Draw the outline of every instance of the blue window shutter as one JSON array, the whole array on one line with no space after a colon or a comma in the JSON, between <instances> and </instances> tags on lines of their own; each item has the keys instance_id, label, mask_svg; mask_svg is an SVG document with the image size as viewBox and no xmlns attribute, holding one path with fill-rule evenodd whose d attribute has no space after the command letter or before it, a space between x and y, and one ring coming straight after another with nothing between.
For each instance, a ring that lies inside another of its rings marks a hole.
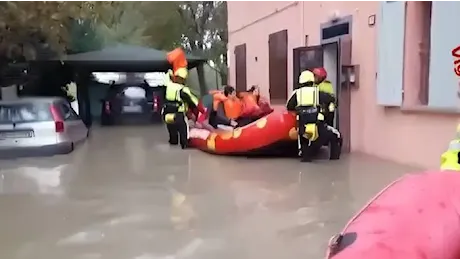
<instances>
[{"instance_id":1,"label":"blue window shutter","mask_svg":"<svg viewBox=\"0 0 460 260\"><path fill-rule=\"evenodd\" d=\"M377 38L378 52L377 56L378 60L377 89L377 102L379 105L392 106L401 106L402 102L403 78L404 45L405 23L405 2L388 1L384 2L380 2L380 14L377 18L377 30L378 34Z\"/></svg>"},{"instance_id":2,"label":"blue window shutter","mask_svg":"<svg viewBox=\"0 0 460 260\"><path fill-rule=\"evenodd\" d=\"M459 78L454 72L454 58L450 52L460 44L460 33L457 33L458 18L460 17L460 2L455 1L449 2L439 1L432 1L432 7L430 57L429 84L429 106L441 108L456 108L458 103L457 92Z\"/></svg>"}]
</instances>

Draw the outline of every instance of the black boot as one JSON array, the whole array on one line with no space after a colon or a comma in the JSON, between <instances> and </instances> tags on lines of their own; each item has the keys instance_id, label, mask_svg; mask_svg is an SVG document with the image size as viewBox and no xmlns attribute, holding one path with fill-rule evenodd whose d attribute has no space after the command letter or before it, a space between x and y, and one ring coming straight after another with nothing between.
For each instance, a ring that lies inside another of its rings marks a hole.
<instances>
[{"instance_id":1,"label":"black boot","mask_svg":"<svg viewBox=\"0 0 460 260\"><path fill-rule=\"evenodd\" d=\"M168 141L170 145L178 145L178 141L174 141L170 140Z\"/></svg>"},{"instance_id":2,"label":"black boot","mask_svg":"<svg viewBox=\"0 0 460 260\"><path fill-rule=\"evenodd\" d=\"M312 152L311 150L307 148L306 150L304 147L304 151L303 149L301 157L301 162L312 162L313 158L311 151Z\"/></svg>"},{"instance_id":3,"label":"black boot","mask_svg":"<svg viewBox=\"0 0 460 260\"><path fill-rule=\"evenodd\" d=\"M312 158L310 157L302 157L301 162L312 162Z\"/></svg>"},{"instance_id":4,"label":"black boot","mask_svg":"<svg viewBox=\"0 0 460 260\"><path fill-rule=\"evenodd\" d=\"M330 145L329 150L330 148L330 160L339 160L341 155L341 140L331 141Z\"/></svg>"},{"instance_id":5,"label":"black boot","mask_svg":"<svg viewBox=\"0 0 460 260\"><path fill-rule=\"evenodd\" d=\"M186 149L190 148L191 146L190 145L190 141L189 140L185 143L181 143L181 148L185 150Z\"/></svg>"}]
</instances>

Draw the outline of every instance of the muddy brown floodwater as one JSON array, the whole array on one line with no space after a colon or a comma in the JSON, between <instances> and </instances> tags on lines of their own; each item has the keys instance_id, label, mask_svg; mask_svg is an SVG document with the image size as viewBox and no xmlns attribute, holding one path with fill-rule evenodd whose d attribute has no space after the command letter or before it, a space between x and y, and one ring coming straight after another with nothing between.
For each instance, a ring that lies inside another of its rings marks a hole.
<instances>
[{"instance_id":1,"label":"muddy brown floodwater","mask_svg":"<svg viewBox=\"0 0 460 260\"><path fill-rule=\"evenodd\" d=\"M373 194L402 174L416 170L361 155L350 155L337 162L319 161L305 165L294 159L252 159L214 156L195 150L184 151L167 146L165 130L160 126L95 128L90 139L70 155L50 157L0 161L0 257L5 258L314 258L323 258L328 239L343 227L346 222Z\"/></svg>"}]
</instances>

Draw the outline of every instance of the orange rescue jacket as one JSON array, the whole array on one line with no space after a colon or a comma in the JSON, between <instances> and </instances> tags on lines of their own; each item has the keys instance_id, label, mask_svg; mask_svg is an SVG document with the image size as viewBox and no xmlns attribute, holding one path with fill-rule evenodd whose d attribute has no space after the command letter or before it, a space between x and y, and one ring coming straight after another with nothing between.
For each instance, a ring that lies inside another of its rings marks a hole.
<instances>
[{"instance_id":1,"label":"orange rescue jacket","mask_svg":"<svg viewBox=\"0 0 460 260\"><path fill-rule=\"evenodd\" d=\"M257 108L258 107L257 96L254 95L254 94L247 92L242 92L241 94L240 92L240 97L245 107L253 107Z\"/></svg>"},{"instance_id":2,"label":"orange rescue jacket","mask_svg":"<svg viewBox=\"0 0 460 260\"><path fill-rule=\"evenodd\" d=\"M230 119L236 119L240 117L242 112L242 105L241 101L237 98L229 98L224 95L222 91L213 91L209 93L213 95L213 108L216 112L220 103L223 102L226 117Z\"/></svg>"},{"instance_id":3,"label":"orange rescue jacket","mask_svg":"<svg viewBox=\"0 0 460 260\"><path fill-rule=\"evenodd\" d=\"M188 64L184 50L181 48L177 48L167 53L167 58L168 62L172 65L173 69L173 72L175 72L180 68L187 68Z\"/></svg>"}]
</instances>

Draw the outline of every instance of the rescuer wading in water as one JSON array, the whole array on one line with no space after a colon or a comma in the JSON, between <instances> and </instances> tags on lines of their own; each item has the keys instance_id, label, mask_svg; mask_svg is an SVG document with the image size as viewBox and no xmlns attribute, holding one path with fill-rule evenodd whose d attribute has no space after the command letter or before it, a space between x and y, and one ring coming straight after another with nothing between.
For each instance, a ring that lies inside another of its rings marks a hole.
<instances>
[{"instance_id":1,"label":"rescuer wading in water","mask_svg":"<svg viewBox=\"0 0 460 260\"><path fill-rule=\"evenodd\" d=\"M332 84L327 78L327 71L322 67L320 68L316 68L312 71L315 76L315 83L318 87L320 92L320 97L322 109L323 109L325 118L325 122L330 126L334 126L334 122L336 106L336 97L334 89Z\"/></svg>"},{"instance_id":2,"label":"rescuer wading in water","mask_svg":"<svg viewBox=\"0 0 460 260\"><path fill-rule=\"evenodd\" d=\"M341 137L339 132L332 127L328 126L324 121L324 116L321 112L320 99L320 93L319 89L315 83L315 75L310 71L306 70L301 73L299 77L298 86L293 92L286 105L288 111L296 111L298 131L298 143L299 153L302 157L302 162L310 162L315 152L325 143L330 143L330 159L335 160L340 158L341 148Z\"/></svg>"},{"instance_id":3,"label":"rescuer wading in water","mask_svg":"<svg viewBox=\"0 0 460 260\"><path fill-rule=\"evenodd\" d=\"M163 119L166 124L169 135L169 143L172 145L180 144L183 150L188 147L189 129L186 113L189 108L196 109L199 102L198 98L193 94L187 86L185 86L185 81L188 75L188 72L186 68L178 68L173 74L172 79L166 81L166 89L165 102L162 113Z\"/></svg>"}]
</instances>

